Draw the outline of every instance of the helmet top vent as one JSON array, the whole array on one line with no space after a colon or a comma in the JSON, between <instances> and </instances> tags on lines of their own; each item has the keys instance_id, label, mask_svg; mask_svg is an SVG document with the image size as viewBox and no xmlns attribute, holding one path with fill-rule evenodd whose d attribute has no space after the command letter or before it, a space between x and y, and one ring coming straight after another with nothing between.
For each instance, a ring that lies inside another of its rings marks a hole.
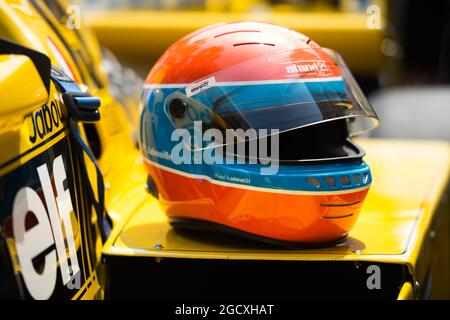
<instances>
[{"instance_id":1,"label":"helmet top vent","mask_svg":"<svg viewBox=\"0 0 450 320\"><path fill-rule=\"evenodd\" d=\"M235 30L237 31L232 31L219 34L214 36L214 38L218 38L226 35L238 33L254 32L258 33L256 32L262 32L259 30Z\"/></svg>"}]
</instances>

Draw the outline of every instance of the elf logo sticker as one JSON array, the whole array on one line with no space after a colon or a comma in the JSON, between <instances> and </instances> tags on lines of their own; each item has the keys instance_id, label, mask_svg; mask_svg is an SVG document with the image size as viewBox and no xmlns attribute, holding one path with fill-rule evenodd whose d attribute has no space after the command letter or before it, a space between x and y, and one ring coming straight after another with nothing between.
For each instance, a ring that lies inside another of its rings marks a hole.
<instances>
[{"instance_id":1,"label":"elf logo sticker","mask_svg":"<svg viewBox=\"0 0 450 320\"><path fill-rule=\"evenodd\" d=\"M291 62L285 67L288 74L297 74L299 73L304 75L313 76L326 76L330 74L327 66L325 60L300 60Z\"/></svg>"},{"instance_id":2,"label":"elf logo sticker","mask_svg":"<svg viewBox=\"0 0 450 320\"><path fill-rule=\"evenodd\" d=\"M16 194L13 205L13 231L17 254L21 268L22 275L26 286L31 296L35 299L49 299L54 291L57 279L57 268L59 264L63 284L70 289L80 289L80 270L77 257L71 219L71 213L73 209L69 188L65 188L64 183L67 178L62 155L53 160L53 182L50 177L47 164L40 165L37 170L42 189L45 205L35 190L29 187L23 187ZM41 270L36 270L33 262L35 258L44 256ZM28 214L34 215L34 225L30 227L26 223Z\"/></svg>"}]
</instances>

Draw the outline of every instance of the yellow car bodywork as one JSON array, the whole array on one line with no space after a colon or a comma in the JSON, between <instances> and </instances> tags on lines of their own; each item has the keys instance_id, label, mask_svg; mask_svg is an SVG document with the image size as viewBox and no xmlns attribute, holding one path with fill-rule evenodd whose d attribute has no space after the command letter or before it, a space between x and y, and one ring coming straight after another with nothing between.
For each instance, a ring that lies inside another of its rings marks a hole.
<instances>
[{"instance_id":1,"label":"yellow car bodywork","mask_svg":"<svg viewBox=\"0 0 450 320\"><path fill-rule=\"evenodd\" d=\"M114 99L108 91L106 77L101 69L101 58L100 49L94 36L84 27L76 32L67 27L64 22L58 21L46 7L43 1L38 0L47 18L52 22L55 29L51 27L28 1L8 0L1 0L0 5L0 19L1 23L0 36L47 54L55 66L62 67L49 43L48 39L52 40L68 66L80 83L88 88L89 93L100 98L102 102L100 110L101 114L101 121L95 125L99 136L100 144L100 154L98 160L105 178L106 186L105 196L107 202L113 202L117 193L128 184L113 184L108 182L118 176L127 177L126 169L135 164L136 158L138 152L134 143L131 138L131 129L123 109ZM96 83L91 76L92 72L87 70L88 63L99 78ZM16 83L23 83L27 80L18 79ZM11 99L14 104L14 95L5 98ZM83 37L82 43L78 37ZM92 172L94 177L94 169L90 168ZM119 216L113 216L119 220ZM64 45L63 41L70 46Z\"/></svg>"},{"instance_id":2,"label":"yellow car bodywork","mask_svg":"<svg viewBox=\"0 0 450 320\"><path fill-rule=\"evenodd\" d=\"M359 142L367 152L367 162L371 165L373 176L373 184L356 225L345 242L338 246L327 248L308 250L273 249L249 247L214 241L208 242L201 238L189 237L178 233L171 228L157 201L139 187L123 193L124 200L108 207L115 212L121 211L127 217L117 226L104 248L103 253L107 256L125 256L147 258L149 262L159 260L163 266L164 259L234 260L277 261L306 261L310 262L325 261L332 263L338 261L368 262L375 264L396 264L405 266L409 273L409 278L398 291L397 299L410 299L422 297L420 293L426 283L432 288L426 298L450 298L449 259L449 198L450 148L446 142L361 139ZM140 166L136 165L133 176L146 175ZM427 279L431 271L433 275L431 280ZM141 185L146 181L142 178Z\"/></svg>"},{"instance_id":3,"label":"yellow car bodywork","mask_svg":"<svg viewBox=\"0 0 450 320\"><path fill-rule=\"evenodd\" d=\"M100 97L102 102L101 111L102 121L90 127L90 132L85 131L86 126L78 126L86 142L97 141L98 159L107 182L109 177L120 176L127 177L126 168L135 165L137 150L131 138L130 125L122 108L113 98L107 89L107 77L100 68L101 62L100 49L95 39L87 29L79 33L67 27L64 21L59 21L41 0L34 1L0 0L0 37L45 54L51 59L52 64L62 69L70 70L78 84L87 88L92 95ZM61 95L52 83L49 93L45 92L31 62L21 55L13 58L6 55L1 57L0 79L2 80L2 107L0 111L0 176L5 176L17 168L28 166L30 161L39 157L45 157L48 152L53 157L53 147L62 141L68 140L69 128L64 125L64 130L55 138L55 130L32 143L28 140L33 128L29 115L38 111L45 103L53 101L62 104ZM104 298L104 273L99 266L92 263L90 257L100 262L102 245L100 239L89 240L86 229L80 229L81 224L77 223L72 226L78 249L82 236L84 240L83 267L90 276L83 280L82 287L70 296L64 296L74 299ZM107 185L105 193L107 203L113 202L116 196L127 184ZM10 254L16 271L20 270L13 239L8 239ZM91 182L95 190L95 168L84 155ZM34 95L24 98L24 88L34 88L41 87ZM93 213L87 213L93 224L96 217ZM87 214L82 209L79 214Z\"/></svg>"},{"instance_id":4,"label":"yellow car bodywork","mask_svg":"<svg viewBox=\"0 0 450 320\"><path fill-rule=\"evenodd\" d=\"M53 159L53 154L57 155L61 153L60 145L66 143L70 145L69 138L69 129L64 123L60 122L50 130L46 131L45 137L40 138L34 130L34 124L32 119L35 114L51 104L56 103L60 111L65 114L66 110L62 108L58 92L55 86L51 83L48 93L33 64L25 55L0 55L0 94L2 98L2 107L0 111L0 143L1 147L0 158L0 177L6 177L20 169L31 170L35 169L31 161L47 162L46 158L48 153L52 154L48 159ZM101 260L102 242L95 238L96 232L87 232L80 221L88 219L84 210L78 210L70 212L70 217L75 247L80 257L81 265L84 271L80 289L59 294L74 299L100 299L104 297L104 271L95 263ZM15 238L11 232L6 232L12 225L12 218L8 218L2 227L4 229L10 257L14 272L20 274L22 269L17 252ZM25 179L31 182L31 177L19 173L13 179L19 181ZM70 178L76 181L75 173L66 168ZM85 240L88 233L93 239L91 243ZM69 161L73 161L72 155L64 154ZM12 183L6 179L7 184L0 186L5 188ZM35 141L29 140L31 136L37 137ZM0 199L4 195L5 190L2 190ZM93 215L90 219L97 219ZM37 90L31 90L27 88L34 88Z\"/></svg>"}]
</instances>

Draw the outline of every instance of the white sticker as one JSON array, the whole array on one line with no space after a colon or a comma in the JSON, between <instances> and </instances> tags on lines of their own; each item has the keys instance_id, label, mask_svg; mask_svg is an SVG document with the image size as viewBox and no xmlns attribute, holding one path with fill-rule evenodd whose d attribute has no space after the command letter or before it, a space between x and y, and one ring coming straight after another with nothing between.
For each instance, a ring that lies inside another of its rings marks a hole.
<instances>
[{"instance_id":1,"label":"white sticker","mask_svg":"<svg viewBox=\"0 0 450 320\"><path fill-rule=\"evenodd\" d=\"M186 93L187 97L189 97L193 96L198 93L202 92L211 87L215 86L216 82L214 75L213 77L208 78L199 82L193 84L186 88Z\"/></svg>"}]
</instances>

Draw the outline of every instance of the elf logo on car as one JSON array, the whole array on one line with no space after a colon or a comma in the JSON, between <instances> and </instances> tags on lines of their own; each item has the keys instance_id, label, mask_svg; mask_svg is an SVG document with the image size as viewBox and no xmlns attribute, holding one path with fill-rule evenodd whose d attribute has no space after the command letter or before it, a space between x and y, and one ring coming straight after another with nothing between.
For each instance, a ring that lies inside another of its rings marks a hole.
<instances>
[{"instance_id":1,"label":"elf logo on car","mask_svg":"<svg viewBox=\"0 0 450 320\"><path fill-rule=\"evenodd\" d=\"M47 164L40 165L37 169L46 207L36 191L29 187L23 187L16 194L13 205L13 230L16 249L24 282L31 296L35 299L46 299L50 298L55 288L57 277L57 262L59 262L61 275L63 284L70 289L80 288L80 270L76 250L70 214L73 210L70 190L63 185L67 178L62 155L53 160L53 185L50 177ZM33 259L45 254L42 270L37 271L33 264ZM26 218L28 214L34 214L36 223L30 228L26 224ZM65 238L68 244L66 249Z\"/></svg>"}]
</instances>

